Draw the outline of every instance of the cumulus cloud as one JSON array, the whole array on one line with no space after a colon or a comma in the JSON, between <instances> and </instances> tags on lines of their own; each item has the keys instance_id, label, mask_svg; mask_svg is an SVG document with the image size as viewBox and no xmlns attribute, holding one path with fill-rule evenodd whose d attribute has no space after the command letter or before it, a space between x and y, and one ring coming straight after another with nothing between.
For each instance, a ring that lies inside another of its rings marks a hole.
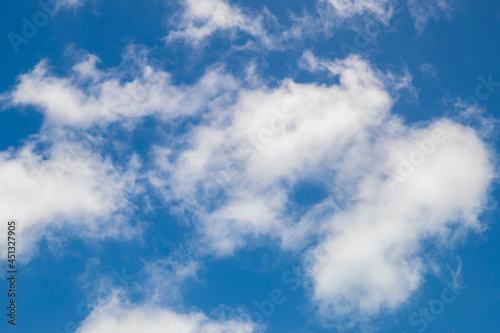
<instances>
[{"instance_id":1,"label":"cumulus cloud","mask_svg":"<svg viewBox=\"0 0 500 333\"><path fill-rule=\"evenodd\" d=\"M410 125L390 112L398 90L411 88L411 76L380 72L360 57L352 56L342 60L325 61L306 51L301 62L302 68L317 73L327 73L330 84L299 83L287 78L275 87L247 87L220 69L210 71L193 86L170 84L168 74L141 62L132 81L124 81L116 70L100 70L93 55L74 66L68 78L51 74L46 61L20 77L17 86L3 97L12 105L32 105L45 113L48 123L85 128L99 122L108 123L152 115L165 121L181 116L197 116L197 123L173 141L152 148L155 164L146 176L170 204L180 203L177 213L187 215L184 210L196 211L192 218L197 233L193 243L200 252L223 256L232 254L238 249L260 243L264 239L277 243L285 250L299 251L310 242L334 250L321 260L306 255L307 274L312 282L311 297L323 316L342 320L365 319L401 306L424 281L429 264L423 257L423 242L452 248L454 239L472 230L483 230L477 216L488 206L488 191L495 173L492 153L473 128L443 119ZM66 185L58 186L48 170L63 158L64 147L54 145L48 159L39 157L33 148L23 154L5 155L2 167L17 163L13 170L26 179L32 169L37 181L26 181L28 189L48 200L43 208L20 218L42 226L45 220L60 216L78 226L81 216L108 216L126 204L126 177L101 158L85 158L79 173L70 176ZM107 327L120 330L123 317L149 318L144 307L119 305L105 314L96 313L81 326L82 332L96 332ZM176 318L181 322L190 316L156 306L149 314ZM202 316L185 330L204 331L217 324ZM296 195L304 185L316 193L314 201L302 202ZM164 281L165 263L150 267L155 276ZM118 107L114 101L123 94L135 97ZM84 195L73 195L74 188ZM13 212L24 211L18 207Z\"/></svg>"},{"instance_id":2,"label":"cumulus cloud","mask_svg":"<svg viewBox=\"0 0 500 333\"><path fill-rule=\"evenodd\" d=\"M327 0L330 5L335 9L336 14L344 19L362 15L370 15L376 17L382 22L387 22L401 9L402 1L398 0L347 0ZM449 17L450 8L447 0L408 0L407 3L410 14L414 22L416 30L420 33L423 32L429 20L438 20L443 17Z\"/></svg>"},{"instance_id":3,"label":"cumulus cloud","mask_svg":"<svg viewBox=\"0 0 500 333\"><path fill-rule=\"evenodd\" d=\"M325 317L350 320L354 318L366 319L387 310L393 310L405 303L424 280L429 263L423 259L423 243L429 241L437 247L453 247L453 240L471 230L481 231L483 227L477 218L488 205L489 187L495 175L492 153L473 128L443 119L437 119L426 123L409 125L389 112L395 99L391 91L411 86L411 78L373 70L365 60L355 57L334 61L319 60L307 52L302 63L305 68L315 71L327 70L339 80L338 84L300 84L286 79L277 88L260 88L241 91L237 102L227 110L213 111L210 117L190 132L187 149L176 151L157 146L156 157L159 170L152 178L170 201L186 200L186 210L194 209L198 212L193 218L198 228L201 249L219 255L229 255L239 248L264 238L279 242L284 249L300 250L310 241L334 250L322 260L308 258L308 274L313 284L311 296ZM316 202L302 204L294 197L297 187L308 185L323 193Z\"/></svg>"},{"instance_id":4,"label":"cumulus cloud","mask_svg":"<svg viewBox=\"0 0 500 333\"><path fill-rule=\"evenodd\" d=\"M52 231L64 229L66 234L77 231L80 235L92 238L99 237L122 236L129 237L133 230L120 215L128 210L130 196L135 190L137 160L133 158L129 166L123 169L117 168L109 161L90 150L80 142L66 140L54 141L36 138L27 140L27 144L18 149L0 152L0 215L4 220L17 219L23 245L19 248L23 259L29 259L36 247L36 243L42 237L49 235Z\"/></svg>"},{"instance_id":5,"label":"cumulus cloud","mask_svg":"<svg viewBox=\"0 0 500 333\"><path fill-rule=\"evenodd\" d=\"M169 119L181 116L189 116L202 109L218 102L223 102L225 93L230 92L236 88L236 81L229 75L225 75L220 68L210 69L194 86L172 85L170 76L167 72L155 69L145 61L139 60L139 55L135 54L131 56L138 62L129 68L119 68L102 70L97 67L98 60L97 56L89 55L73 67L71 73L65 77L58 77L52 73L46 60L40 62L32 71L19 76L17 85L14 90L3 95L3 99L13 106L32 106L40 110L45 114L47 123L85 128L95 124L108 124L115 121L128 121L151 115L164 119ZM133 77L128 81L126 77Z\"/></svg>"},{"instance_id":6,"label":"cumulus cloud","mask_svg":"<svg viewBox=\"0 0 500 333\"><path fill-rule=\"evenodd\" d=\"M81 235L92 237L93 232L81 233L101 228L100 233L93 233L98 237L125 235L132 233L124 217L120 215L126 207L131 208L130 201L136 188L135 182L139 176L140 160L132 154L126 154L131 160L128 166L117 166L102 154L103 137L108 135L108 125L113 122L134 126L136 120L143 117L152 116L165 121L173 118L192 116L206 108L216 108L228 100L238 84L232 76L225 74L221 68L213 68L193 85L172 84L168 73L153 68L137 53L131 50L122 66L105 70L98 68L99 58L87 54L82 61L76 63L66 77L53 74L46 60L40 62L33 70L19 76L17 85L0 96L5 108L33 107L45 115L41 134L27 139L24 146L0 153L1 212L5 219L18 219L20 225L25 231L26 246L20 249L26 252L23 258L29 258L28 252L34 251L36 242L54 230L78 229ZM70 134L80 136L85 140L70 138ZM114 143L120 150L120 143ZM96 134L96 125L100 131Z\"/></svg>"},{"instance_id":7,"label":"cumulus cloud","mask_svg":"<svg viewBox=\"0 0 500 333\"><path fill-rule=\"evenodd\" d=\"M314 282L313 299L318 301L321 314L331 318L338 318L347 315L354 318L370 317L384 310L393 310L408 300L412 292L422 284L429 263L423 260L424 241L431 240L435 247L453 248L454 238L472 230L480 231L482 227L477 218L488 204L488 189L494 175L490 152L472 129L442 119L423 128L413 128L402 125L396 127L377 143L368 145L370 156L356 155L364 169L371 166L371 170L360 178L350 206L341 212L332 215L327 225L329 234L320 246L328 248L335 246L335 250L320 260L313 260L309 273ZM359 168L345 169L348 174L359 173Z\"/></svg>"},{"instance_id":8,"label":"cumulus cloud","mask_svg":"<svg viewBox=\"0 0 500 333\"><path fill-rule=\"evenodd\" d=\"M190 135L191 148L181 152L172 160L168 158L170 152L163 149L157 149L158 166L169 176L168 187L169 194L189 202L201 202L203 217L201 222L206 233L212 240L211 245L220 254L227 254L243 244L244 235L273 234L286 243L298 241L290 234L304 235L303 229L312 222L305 216L289 216L287 203L294 184L320 178L329 164L337 163L336 159L349 147L354 144L357 137L374 126L380 126L388 114L392 101L381 80L381 75L371 70L367 63L355 57L329 64L331 72L340 76L340 85L299 84L286 79L279 88L250 90L242 92L237 103L228 110L214 114L210 121L197 128ZM204 204L212 201L214 206Z\"/></svg>"}]
</instances>

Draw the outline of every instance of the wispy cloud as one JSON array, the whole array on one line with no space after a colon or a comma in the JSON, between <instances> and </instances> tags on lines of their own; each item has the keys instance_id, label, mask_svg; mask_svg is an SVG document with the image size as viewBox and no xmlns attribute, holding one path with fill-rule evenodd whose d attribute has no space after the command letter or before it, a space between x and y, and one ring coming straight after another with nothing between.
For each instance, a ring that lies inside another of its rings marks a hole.
<instances>
[{"instance_id":1,"label":"wispy cloud","mask_svg":"<svg viewBox=\"0 0 500 333\"><path fill-rule=\"evenodd\" d=\"M411 15L415 23L415 27L419 33L423 32L429 20L437 20L444 16L449 18L451 10L448 4L447 0L426 0L422 1L414 0L408 0L408 7Z\"/></svg>"}]
</instances>

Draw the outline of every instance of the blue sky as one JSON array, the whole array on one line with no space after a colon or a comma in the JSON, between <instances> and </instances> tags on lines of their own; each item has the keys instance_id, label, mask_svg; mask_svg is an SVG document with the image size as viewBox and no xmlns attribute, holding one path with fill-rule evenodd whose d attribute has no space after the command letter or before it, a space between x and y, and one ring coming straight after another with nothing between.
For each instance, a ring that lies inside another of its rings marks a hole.
<instances>
[{"instance_id":1,"label":"blue sky","mask_svg":"<svg viewBox=\"0 0 500 333\"><path fill-rule=\"evenodd\" d=\"M490 1L440 0L359 0L275 1L191 0L161 1L69 0L23 1L10 2L1 13L0 142L0 219L16 219L19 225L16 327L8 324L3 308L0 330L32 333L177 332L227 333L280 332L300 333L341 332L496 332L499 328L499 244L497 166L500 71L498 40L500 4ZM7 269L6 246L2 235L2 275ZM1 289L8 290L7 279L2 279ZM10 300L2 290L1 304Z\"/></svg>"}]
</instances>

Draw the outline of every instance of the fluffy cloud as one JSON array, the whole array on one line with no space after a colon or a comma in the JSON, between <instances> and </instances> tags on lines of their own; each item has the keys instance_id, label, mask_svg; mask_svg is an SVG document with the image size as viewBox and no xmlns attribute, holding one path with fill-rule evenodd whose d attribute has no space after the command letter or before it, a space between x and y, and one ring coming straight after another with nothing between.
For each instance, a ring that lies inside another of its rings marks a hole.
<instances>
[{"instance_id":1,"label":"fluffy cloud","mask_svg":"<svg viewBox=\"0 0 500 333\"><path fill-rule=\"evenodd\" d=\"M150 302L158 304L164 302L171 304L180 303L182 299L181 285L185 284L186 280L196 280L198 271L200 268L201 264L191 259L175 260L169 258L151 262L145 263L144 271L147 280L142 286L141 292Z\"/></svg>"},{"instance_id":2,"label":"fluffy cloud","mask_svg":"<svg viewBox=\"0 0 500 333\"><path fill-rule=\"evenodd\" d=\"M329 234L320 246L336 249L320 260L313 258L309 273L314 283L313 299L318 301L321 313L329 318L345 315L361 318L369 317L383 310L392 310L403 304L422 282L428 266L422 257L424 241L432 241L435 247L453 248L454 239L470 230L480 231L483 227L478 221L478 216L487 205L489 185L494 177L490 152L472 129L442 119L422 128L411 128L401 125L388 132L377 144L368 144L369 156L357 155L363 169L372 168L359 179L348 208L331 216L326 226ZM347 174L360 173L360 168L343 169Z\"/></svg>"},{"instance_id":3,"label":"fluffy cloud","mask_svg":"<svg viewBox=\"0 0 500 333\"><path fill-rule=\"evenodd\" d=\"M200 235L202 249L218 255L228 255L238 248L252 243L254 239L270 238L286 249L300 250L309 241L319 241L319 246L334 249L327 257L320 260L306 256L308 274L313 284L311 296L324 316L338 319L367 318L402 305L422 283L429 264L423 259L422 244L429 241L437 247L453 247L453 240L471 230L483 230L477 216L487 207L489 187L494 177L494 163L490 150L473 129L444 119L421 124L407 125L399 118L389 113L393 102L390 91L411 84L410 78L381 73L371 68L367 62L356 57L331 62L319 60L307 52L304 58L304 67L316 71L326 70L339 78L339 85L298 84L288 79L277 87L241 91L237 103L228 110L214 111L206 121L189 133L189 147L181 152L158 147L155 152L160 171L152 178L170 200L186 200L188 209L198 210L194 219ZM316 201L304 205L295 198L297 188L305 185L325 194Z\"/></svg>"},{"instance_id":4,"label":"fluffy cloud","mask_svg":"<svg viewBox=\"0 0 500 333\"><path fill-rule=\"evenodd\" d=\"M210 71L193 86L172 85L167 74L140 62L133 81L123 81L118 70L101 70L96 66L97 58L90 56L75 66L67 79L51 74L45 61L20 78L17 87L3 97L14 105L32 105L44 112L49 124L89 127L93 124L132 120L151 115L165 121L181 116L197 116L199 122L175 141L153 149L155 164L147 176L169 203L183 202L178 211L195 209L196 245L199 250L218 255L229 255L238 249L267 239L280 244L283 249L299 251L311 241L332 250L326 258L306 257L309 276L312 282L311 298L324 316L336 318L369 318L385 310L392 310L403 304L423 282L429 264L422 257L422 242L429 242L437 246L454 246L446 241L483 227L476 218L487 207L489 186L494 176L492 154L473 129L450 121L437 119L427 123L408 125L391 113L395 90L411 87L411 77L378 72L356 55L343 60L323 61L306 52L301 62L308 71L325 72L339 82L330 84L300 83L287 79L275 87L246 87L220 70ZM59 186L50 171L63 159L66 146L54 145L48 158L43 158L32 148L3 157L4 183L15 177L26 178L26 190L36 194L18 194L30 198L44 197L43 208L26 210L28 215L17 218L41 227L48 220L88 227L84 222L88 216L108 218L126 204L127 178L100 157L85 158L64 184ZM80 329L98 329L102 325L120 329L120 315L147 316L143 307L124 307L119 305L116 316L96 314ZM303 186L309 187L318 199L304 203L296 197ZM156 307L154 313L188 318ZM130 101L117 105L116 98L132 95ZM10 203L6 193L6 207L24 202L17 197ZM191 328L203 330L205 318ZM19 206L10 212L25 211Z\"/></svg>"},{"instance_id":5,"label":"fluffy cloud","mask_svg":"<svg viewBox=\"0 0 500 333\"><path fill-rule=\"evenodd\" d=\"M90 54L73 66L66 78L53 75L46 61L42 61L31 71L18 77L17 85L11 90L0 95L1 101L10 107L34 107L45 115L42 131L39 135L27 139L23 147L0 153L1 215L6 219L17 218L25 233L26 246L21 249L26 259L33 250L38 239L64 227L73 230L77 228L81 234L91 237L126 235L132 232L121 214L130 203L138 176L139 160L133 156L130 165L118 167L101 155L103 137L108 135L108 125L113 122L134 126L136 120L142 117L154 115L157 119L166 120L182 116L189 117L206 108L215 108L231 99L232 92L238 85L237 81L217 67L210 70L196 83L190 86L170 84L170 74L153 68L134 51L130 51L121 67L102 70L97 67L98 58ZM87 140L70 139L69 134L76 134ZM100 133L95 133L96 125L100 128Z\"/></svg>"},{"instance_id":6,"label":"fluffy cloud","mask_svg":"<svg viewBox=\"0 0 500 333\"><path fill-rule=\"evenodd\" d=\"M59 140L53 141L36 138L28 140L27 144L21 148L0 153L0 215L3 220L17 219L23 246L18 247L23 259L28 259L35 248L36 243L41 237L49 235L51 231L59 230L63 228L67 231L78 231L80 235L88 237L131 236L132 230L119 214L125 213L129 204L129 197L135 191L136 171L138 161L133 159L128 169L116 168L112 163L90 150L80 142Z\"/></svg>"},{"instance_id":7,"label":"fluffy cloud","mask_svg":"<svg viewBox=\"0 0 500 333\"><path fill-rule=\"evenodd\" d=\"M382 83L380 74L371 70L367 63L353 56L345 61L339 61L329 64L330 70L340 77L340 85L299 84L289 80L284 81L279 88L250 90L241 93L239 101L232 107L211 116L211 121L195 129L190 138L191 148L173 156L175 160L168 159L169 151L162 149L157 150L158 165L169 176L168 187L169 194L188 202L203 203L201 222L216 252L220 254L227 254L243 244L244 235L272 234L284 242L295 243L312 222L307 216L289 216L289 202L293 184L321 178L344 155L346 150L371 129L384 123L392 102Z\"/></svg>"},{"instance_id":8,"label":"fluffy cloud","mask_svg":"<svg viewBox=\"0 0 500 333\"><path fill-rule=\"evenodd\" d=\"M105 124L116 121L127 121L150 115L155 115L163 119L169 119L180 116L188 116L208 106L224 100L224 93L232 91L237 87L235 81L231 76L222 74L221 68L209 70L194 86L173 85L167 72L156 70L135 54L130 56L138 62L128 68L120 68L104 70L97 68L98 58L90 54L85 59L74 66L71 73L66 77L58 77L51 73L47 61L42 61L29 73L21 75L14 90L2 97L13 106L34 106L46 114L46 122L61 125L70 125L76 127L88 127L96 123ZM128 82L124 77L133 77Z\"/></svg>"}]
</instances>

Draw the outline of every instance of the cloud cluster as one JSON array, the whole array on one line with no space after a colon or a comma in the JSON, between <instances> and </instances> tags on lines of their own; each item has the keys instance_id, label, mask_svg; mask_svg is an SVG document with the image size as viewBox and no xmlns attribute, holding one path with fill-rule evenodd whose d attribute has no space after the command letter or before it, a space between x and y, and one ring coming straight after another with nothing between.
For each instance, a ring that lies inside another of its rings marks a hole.
<instances>
[{"instance_id":1,"label":"cloud cluster","mask_svg":"<svg viewBox=\"0 0 500 333\"><path fill-rule=\"evenodd\" d=\"M402 305L422 283L429 264L423 260L423 242L430 242L436 246L453 247L453 243L445 243L471 230L482 230L477 218L488 205L488 191L494 176L493 154L473 129L447 120L439 119L423 124L407 125L399 118L389 113L393 102L390 91L409 85L408 77L397 79L393 74L384 74L372 69L366 61L356 57L331 62L319 60L306 52L304 65L311 70L326 70L339 78L339 83L330 85L300 84L287 79L278 87L242 91L237 102L228 110L214 111L209 119L189 133L189 147L177 153L163 147L156 150L159 184L169 200L184 200L197 209L196 223L200 236L199 246L202 250L219 255L229 255L239 248L264 238L279 242L284 249L300 250L309 241L320 241L318 245L337 249L321 261L310 260L308 275L313 282L312 299L316 301L322 314L331 318L367 318ZM325 194L305 207L295 197L296 189L305 184Z\"/></svg>"},{"instance_id":2,"label":"cloud cluster","mask_svg":"<svg viewBox=\"0 0 500 333\"><path fill-rule=\"evenodd\" d=\"M243 245L245 236L269 234L291 246L307 235L307 230L313 227L314 217L306 214L302 216L290 214L293 209L290 198L295 184L316 180L323 184L322 177L327 177L332 180L325 185L330 192L335 186L334 182L335 165L342 162L347 152L374 129L384 124L392 103L390 96L384 89L381 74L372 70L365 61L355 57L346 60L329 63L329 70L340 77L340 85L299 84L287 79L279 87L272 89L266 88L242 91L238 101L228 110L215 111L208 121L189 133L189 148L175 154L164 148L156 150L157 162L160 172L157 178L168 177L168 184L165 190L171 196L189 202L201 203L202 216L200 222L213 250L220 255L229 254L236 248Z\"/></svg>"},{"instance_id":3,"label":"cloud cluster","mask_svg":"<svg viewBox=\"0 0 500 333\"><path fill-rule=\"evenodd\" d=\"M442 119L410 125L391 113L396 91L411 87L411 77L379 72L361 57L351 56L343 60L325 61L306 51L301 61L302 69L330 76L329 84L299 83L287 78L275 87L248 87L221 69L210 70L194 85L172 85L167 74L140 61L127 82L119 69L102 70L97 67L97 58L91 56L74 66L68 77L54 76L45 62L20 77L17 85L3 97L9 104L33 106L45 114L50 131L63 126L88 128L95 124L132 121L152 115L165 124L177 117L197 117L197 122L170 142L150 148L155 163L147 173L147 178L169 205L182 202L198 211L193 220L196 233L193 242L199 252L224 256L244 247L271 241L285 250L300 251L311 242L334 250L321 260L306 257L309 278L312 282L311 297L324 317L351 321L355 317L368 318L402 305L422 283L429 264L423 257L423 243L452 247L444 242L482 227L477 217L487 207L489 187L494 177L494 163L491 151L472 128ZM137 175L119 170L99 154L78 159L80 167L71 169L62 185L52 172L73 146L57 142L42 156L32 147L25 147L14 153L4 153L0 169L7 189L11 180L24 185L16 196L4 197L5 213L28 212L19 217L35 229L65 223L92 228L97 225L85 224L89 217L105 220L128 204L127 196ZM95 332L107 328L120 330L124 316L139 319L169 317L188 333L192 330L222 332L233 324L251 331L247 324L214 322L198 314L193 317L156 308L147 313L146 308L113 303L107 314L95 313L82 325L81 332ZM301 188L308 188L314 200L304 201L297 197ZM151 277L164 281L161 266L152 266ZM32 200L36 209L27 210L14 206L20 203L30 205ZM124 103L116 103L120 96L131 97Z\"/></svg>"},{"instance_id":4,"label":"cloud cluster","mask_svg":"<svg viewBox=\"0 0 500 333\"><path fill-rule=\"evenodd\" d=\"M44 59L33 70L19 76L16 85L10 90L0 95L4 107L32 107L44 114L44 123L39 134L26 139L23 146L0 153L1 210L1 215L6 219L18 219L27 245L21 248L27 260L36 247L37 241L52 231L65 229L75 231L86 237L129 236L132 231L127 219L133 208L132 202L140 187L135 185L140 176L140 160L133 153L124 155L131 161L112 161L103 148L107 141L105 137L109 136L108 125L116 123L134 128L138 120L148 116L154 116L161 121L169 121L175 118L196 116L200 111L225 105L239 84L231 75L225 74L222 68L209 68L205 75L192 85L172 84L169 73L151 67L139 52L131 51L125 57L124 63L116 68L98 69L99 58L89 54L73 66L67 76L56 76ZM120 148L120 142L109 143Z\"/></svg>"},{"instance_id":5,"label":"cloud cluster","mask_svg":"<svg viewBox=\"0 0 500 333\"><path fill-rule=\"evenodd\" d=\"M494 155L474 128L446 119L434 119L411 125L391 112L398 90L411 88L411 76L380 72L358 55L332 61L319 59L307 51L300 61L301 68L325 78L327 83L302 83L287 78L272 87L263 84L247 85L220 66L211 67L193 84L176 84L169 73L150 64L141 54L132 52L123 64L115 68L101 69L97 56L87 55L65 75L56 74L44 59L34 69L19 76L14 88L0 96L3 103L13 108L32 107L44 114L44 125L40 134L26 139L21 147L0 152L0 219L18 219L24 245L19 248L25 259L33 255L37 242L54 231L77 234L82 238L130 236L136 231L127 219L134 208L134 198L141 190L137 183L146 179L173 211L192 218L194 234L191 239L196 255L229 256L242 249L267 243L297 253L313 243L311 251L303 252L309 295L320 316L341 324L354 325L385 312L392 312L407 302L423 282L435 259L425 250L452 248L459 237L485 229L478 216L488 207L490 186L496 176ZM395 3L389 0L320 0L317 5L329 6L326 12L294 17L282 27L266 9L257 13L223 0L184 0L176 27L166 38L170 43L181 39L195 46L217 34L236 38L243 33L270 49L281 48L284 41L295 40L353 18L371 16L385 23L394 15ZM123 332L248 333L262 331L246 317L214 318L198 310L181 311L177 305L182 297L178 283L197 276L198 261L175 262L165 258L145 265L148 303L132 303L115 292L101 302L79 326L78 333ZM126 156L130 161L114 161L101 150L98 137L89 146L68 136L74 132L88 136L97 125L105 134L111 122L133 126L144 117L153 117L160 126L192 120L191 125L172 135L172 140L149 148L143 153L155 161L145 168L133 152ZM421 33L430 19L438 19L450 11L445 0L407 1L416 29ZM62 0L59 7L78 7L84 1ZM325 256L316 256L319 248L329 249ZM422 66L422 72L435 75L429 66Z\"/></svg>"}]
</instances>

